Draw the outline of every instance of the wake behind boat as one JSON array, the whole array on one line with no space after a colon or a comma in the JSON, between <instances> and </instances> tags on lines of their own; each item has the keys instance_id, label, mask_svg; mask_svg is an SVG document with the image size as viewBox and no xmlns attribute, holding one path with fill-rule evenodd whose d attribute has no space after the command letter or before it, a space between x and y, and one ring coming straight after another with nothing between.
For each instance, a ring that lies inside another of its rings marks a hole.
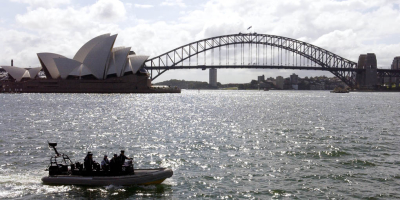
<instances>
[{"instance_id":1,"label":"wake behind boat","mask_svg":"<svg viewBox=\"0 0 400 200\"><path fill-rule=\"evenodd\" d=\"M41 179L44 184L69 185L81 185L96 186L119 185L144 185L161 184L166 178L170 178L173 174L172 170L167 168L149 169L134 169L133 166L132 159L124 163L119 170L115 171L106 168L101 170L99 164L92 170L84 169L82 164L78 162L74 163L71 160L66 154L59 154L56 148L57 143L49 143L49 146L53 148L56 154L57 155L51 157L49 168L48 166L49 175ZM57 158L62 160L58 163Z\"/></svg>"}]
</instances>

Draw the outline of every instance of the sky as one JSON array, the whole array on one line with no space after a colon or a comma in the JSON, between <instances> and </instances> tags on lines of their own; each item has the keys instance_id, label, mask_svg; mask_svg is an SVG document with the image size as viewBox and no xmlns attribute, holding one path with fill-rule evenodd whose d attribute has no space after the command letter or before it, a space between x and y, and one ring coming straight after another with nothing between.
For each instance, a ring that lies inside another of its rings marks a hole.
<instances>
[{"instance_id":1,"label":"sky","mask_svg":"<svg viewBox=\"0 0 400 200\"><path fill-rule=\"evenodd\" d=\"M115 46L130 46L137 54L148 55L152 58L175 48L198 40L221 35L243 32L251 25L254 32L282 36L304 41L328 50L343 57L356 62L360 54L375 53L378 61L378 68L390 68L393 58L400 55L400 0L235 0L138 0L132 1L122 0L0 0L0 65L10 65L10 60L14 59L14 65L20 67L36 67L40 66L36 53L49 52L60 54L72 58L81 46L90 39L105 33L118 34ZM282 76L287 77L294 72L301 77L323 75L332 76L329 72L264 69L218 69L218 83L247 83L261 75L268 77ZM154 81L157 82L172 79L200 81L208 81L208 70L192 69L190 70L169 70Z\"/></svg>"}]
</instances>

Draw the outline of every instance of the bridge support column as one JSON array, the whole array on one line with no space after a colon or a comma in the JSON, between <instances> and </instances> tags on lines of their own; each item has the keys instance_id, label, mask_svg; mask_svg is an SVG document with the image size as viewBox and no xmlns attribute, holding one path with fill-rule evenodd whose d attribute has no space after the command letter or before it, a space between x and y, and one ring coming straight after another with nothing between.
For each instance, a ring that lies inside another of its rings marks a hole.
<instances>
[{"instance_id":1,"label":"bridge support column","mask_svg":"<svg viewBox=\"0 0 400 200\"><path fill-rule=\"evenodd\" d=\"M359 89L374 89L376 88L378 84L377 69L377 62L376 55L373 53L370 53L366 54L362 54L359 56L358 67L360 69L365 69L361 73L357 73L356 78L357 85Z\"/></svg>"},{"instance_id":2,"label":"bridge support column","mask_svg":"<svg viewBox=\"0 0 400 200\"><path fill-rule=\"evenodd\" d=\"M217 69L213 68L212 68L210 69L209 70L209 84L214 87L217 87Z\"/></svg>"},{"instance_id":3,"label":"bridge support column","mask_svg":"<svg viewBox=\"0 0 400 200\"><path fill-rule=\"evenodd\" d=\"M357 71L356 76L356 85L355 87L359 89L360 88L364 86L365 80L365 75L364 71L360 72L361 71ZM357 68L360 69L366 69L364 68L366 64L366 62L365 64L367 55L366 54L362 54L359 56Z\"/></svg>"},{"instance_id":4,"label":"bridge support column","mask_svg":"<svg viewBox=\"0 0 400 200\"><path fill-rule=\"evenodd\" d=\"M364 72L361 72L357 71L356 74L356 83L355 87L358 88L360 88L363 84L364 86Z\"/></svg>"},{"instance_id":5,"label":"bridge support column","mask_svg":"<svg viewBox=\"0 0 400 200\"><path fill-rule=\"evenodd\" d=\"M393 60L391 67L392 70L399 70L400 68L400 56L396 56ZM395 88L397 89L399 88L399 84L400 78L398 77L394 77L392 78L393 77L389 78L395 83Z\"/></svg>"}]
</instances>

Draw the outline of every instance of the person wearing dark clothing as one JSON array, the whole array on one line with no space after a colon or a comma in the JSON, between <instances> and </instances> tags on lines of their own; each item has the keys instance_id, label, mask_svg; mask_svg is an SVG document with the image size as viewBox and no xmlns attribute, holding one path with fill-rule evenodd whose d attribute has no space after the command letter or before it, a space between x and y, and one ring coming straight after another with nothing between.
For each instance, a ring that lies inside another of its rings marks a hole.
<instances>
[{"instance_id":1,"label":"person wearing dark clothing","mask_svg":"<svg viewBox=\"0 0 400 200\"><path fill-rule=\"evenodd\" d=\"M84 160L87 160L89 156L89 154L93 154L89 151L85 157Z\"/></svg>"},{"instance_id":2,"label":"person wearing dark clothing","mask_svg":"<svg viewBox=\"0 0 400 200\"><path fill-rule=\"evenodd\" d=\"M93 169L93 165L95 164L95 160L94 162L92 156L93 154L90 152L88 152L88 153L84 160L84 166L87 172L88 171L92 171Z\"/></svg>"},{"instance_id":3,"label":"person wearing dark clothing","mask_svg":"<svg viewBox=\"0 0 400 200\"><path fill-rule=\"evenodd\" d=\"M124 155L124 150L121 150L121 152L119 156L118 157L119 161L121 165L121 166L125 163L125 159L130 159L128 160L132 159Z\"/></svg>"},{"instance_id":4,"label":"person wearing dark clothing","mask_svg":"<svg viewBox=\"0 0 400 200\"><path fill-rule=\"evenodd\" d=\"M118 165L118 159L117 154L114 154L114 155L110 162L110 172L113 173L117 173L119 172L118 167L119 163Z\"/></svg>"},{"instance_id":5,"label":"person wearing dark clothing","mask_svg":"<svg viewBox=\"0 0 400 200\"><path fill-rule=\"evenodd\" d=\"M132 159L124 155L124 150L121 150L121 152L119 156L118 157L118 170L122 171L122 167L125 163L125 159L130 159L128 160Z\"/></svg>"}]
</instances>

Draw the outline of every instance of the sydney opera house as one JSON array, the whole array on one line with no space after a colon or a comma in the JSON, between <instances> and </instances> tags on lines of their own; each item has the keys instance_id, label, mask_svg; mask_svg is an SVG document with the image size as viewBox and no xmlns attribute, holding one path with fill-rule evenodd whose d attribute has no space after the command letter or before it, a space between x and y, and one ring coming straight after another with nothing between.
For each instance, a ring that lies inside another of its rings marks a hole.
<instances>
[{"instance_id":1,"label":"sydney opera house","mask_svg":"<svg viewBox=\"0 0 400 200\"><path fill-rule=\"evenodd\" d=\"M94 38L89 41L80 48L72 59L66 57L58 54L50 53L37 53L41 67L27 69L13 66L1 66L8 74L8 80L1 82L2 87L0 92L19 92L28 93L32 92L49 93L139 93L180 92L180 89L169 89L159 90L151 88L151 81L148 73L144 68L144 64L149 56L135 54L130 47L114 47L114 45L117 35L104 34ZM46 78L40 78L38 75L40 71L44 72Z\"/></svg>"}]
</instances>

